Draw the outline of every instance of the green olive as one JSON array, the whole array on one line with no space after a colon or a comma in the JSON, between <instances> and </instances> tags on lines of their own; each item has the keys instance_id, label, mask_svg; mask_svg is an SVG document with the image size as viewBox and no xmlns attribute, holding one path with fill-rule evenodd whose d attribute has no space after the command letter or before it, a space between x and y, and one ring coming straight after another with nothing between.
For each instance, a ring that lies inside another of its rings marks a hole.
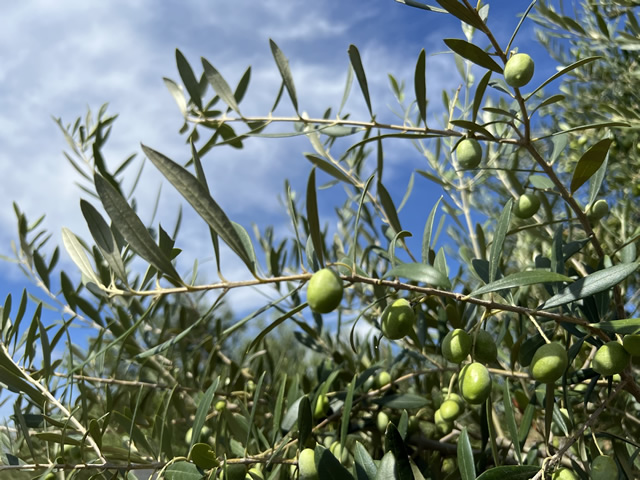
<instances>
[{"instance_id":1,"label":"green olive","mask_svg":"<svg viewBox=\"0 0 640 480\"><path fill-rule=\"evenodd\" d=\"M459 165L465 169L474 169L479 165L482 159L482 147L476 139L470 138L461 140L456 149L456 154Z\"/></svg>"},{"instance_id":2,"label":"green olive","mask_svg":"<svg viewBox=\"0 0 640 480\"><path fill-rule=\"evenodd\" d=\"M383 370L379 372L375 379L375 385L377 389L378 389L382 388L391 383L391 376L388 372Z\"/></svg>"},{"instance_id":3,"label":"green olive","mask_svg":"<svg viewBox=\"0 0 640 480\"><path fill-rule=\"evenodd\" d=\"M317 398L315 405L314 412L314 418L319 419L323 418L328 414L330 402L326 394L320 394Z\"/></svg>"},{"instance_id":4,"label":"green olive","mask_svg":"<svg viewBox=\"0 0 640 480\"><path fill-rule=\"evenodd\" d=\"M473 352L474 360L485 364L494 362L497 358L497 346L491 334L484 330L480 330L476 333L475 340L475 346Z\"/></svg>"},{"instance_id":5,"label":"green olive","mask_svg":"<svg viewBox=\"0 0 640 480\"><path fill-rule=\"evenodd\" d=\"M523 53L519 53L509 58L504 69L504 76L506 83L513 87L523 87L532 79L534 71L534 63L532 59L529 55Z\"/></svg>"},{"instance_id":6,"label":"green olive","mask_svg":"<svg viewBox=\"0 0 640 480\"><path fill-rule=\"evenodd\" d=\"M590 213L590 217L595 220L603 219L609 212L609 206L607 200L603 199L599 199L591 206Z\"/></svg>"},{"instance_id":7,"label":"green olive","mask_svg":"<svg viewBox=\"0 0 640 480\"><path fill-rule=\"evenodd\" d=\"M382 330L387 338L396 340L408 335L413 331L415 320L415 314L408 300L402 298L396 300L391 304L386 307L382 314L381 321Z\"/></svg>"},{"instance_id":8,"label":"green olive","mask_svg":"<svg viewBox=\"0 0 640 480\"><path fill-rule=\"evenodd\" d=\"M342 299L343 293L343 283L339 276L331 269L325 268L313 274L308 283L307 290L307 301L311 309L316 312L323 314L328 313L336 309L339 305Z\"/></svg>"},{"instance_id":9,"label":"green olive","mask_svg":"<svg viewBox=\"0 0 640 480\"><path fill-rule=\"evenodd\" d=\"M621 373L629 363L630 355L618 341L610 341L601 346L597 351L592 361L591 367L598 373L604 376L608 376Z\"/></svg>"},{"instance_id":10,"label":"green olive","mask_svg":"<svg viewBox=\"0 0 640 480\"><path fill-rule=\"evenodd\" d=\"M520 196L516 203L514 207L513 212L517 217L523 219L527 219L531 217L536 214L540 207L540 200L535 194L527 193Z\"/></svg>"},{"instance_id":11,"label":"green olive","mask_svg":"<svg viewBox=\"0 0 640 480\"><path fill-rule=\"evenodd\" d=\"M315 451L310 448L304 448L300 453L298 458L299 480L318 480L318 475L315 463Z\"/></svg>"},{"instance_id":12,"label":"green olive","mask_svg":"<svg viewBox=\"0 0 640 480\"><path fill-rule=\"evenodd\" d=\"M444 358L453 363L461 363L470 353L472 345L472 340L470 335L465 331L461 329L455 329L447 333L442 342L442 354Z\"/></svg>"},{"instance_id":13,"label":"green olive","mask_svg":"<svg viewBox=\"0 0 640 480\"><path fill-rule=\"evenodd\" d=\"M568 365L567 349L561 344L557 342L552 342L542 346L535 352L530 365L530 371L533 378L542 383L553 383L563 375Z\"/></svg>"},{"instance_id":14,"label":"green olive","mask_svg":"<svg viewBox=\"0 0 640 480\"><path fill-rule=\"evenodd\" d=\"M458 380L458 387L461 395L468 404L482 404L490 396L492 384L491 377L486 367L480 363L474 362L464 366L460 372Z\"/></svg>"},{"instance_id":15,"label":"green olive","mask_svg":"<svg viewBox=\"0 0 640 480\"><path fill-rule=\"evenodd\" d=\"M462 408L460 403L453 399L449 399L444 401L441 405L439 409L441 418L445 421L453 421L459 417L462 412Z\"/></svg>"},{"instance_id":16,"label":"green olive","mask_svg":"<svg viewBox=\"0 0 640 480\"><path fill-rule=\"evenodd\" d=\"M632 356L640 356L640 334L628 334L623 339L623 346L626 351Z\"/></svg>"},{"instance_id":17,"label":"green olive","mask_svg":"<svg viewBox=\"0 0 640 480\"><path fill-rule=\"evenodd\" d=\"M571 470L567 468L560 468L554 472L552 476L552 480L579 480L579 477Z\"/></svg>"},{"instance_id":18,"label":"green olive","mask_svg":"<svg viewBox=\"0 0 640 480\"><path fill-rule=\"evenodd\" d=\"M591 480L610 480L618 478L618 469L615 460L609 456L605 455L600 455L593 460L591 464Z\"/></svg>"}]
</instances>

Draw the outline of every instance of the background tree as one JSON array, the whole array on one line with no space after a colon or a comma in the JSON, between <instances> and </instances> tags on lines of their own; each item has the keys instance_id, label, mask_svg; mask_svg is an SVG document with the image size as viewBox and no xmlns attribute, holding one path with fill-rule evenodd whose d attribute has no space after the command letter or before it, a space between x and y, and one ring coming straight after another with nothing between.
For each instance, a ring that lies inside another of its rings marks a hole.
<instances>
[{"instance_id":1,"label":"background tree","mask_svg":"<svg viewBox=\"0 0 640 480\"><path fill-rule=\"evenodd\" d=\"M134 157L109 170L101 154L114 120L104 109L68 125L59 120L86 195L80 206L92 237L89 242L64 229L62 243L82 274L56 270L59 248L48 249L50 236L16 207L19 240L14 259L49 299L6 297L1 317L0 380L15 394L13 424L0 432L5 451L0 473L16 478L132 478L143 475L175 479L224 478L490 479L503 478L638 478L638 364L640 319L634 318L636 270L634 210L621 198L628 187L613 139L635 121L626 114L593 118L560 94L545 94L543 88L569 76L569 92L586 69L609 68L597 58L576 53L542 85L530 84L535 61L518 48L518 23L508 44L500 44L487 25L488 6L441 0L438 8L415 3L427 15L450 14L462 21L465 39L444 39L460 65L461 87L443 93L444 113L438 126L426 99L426 54L419 53L411 94L391 75L391 85L403 109L396 124L376 120L358 47L348 48L351 69L344 99L356 82L370 116L359 120L331 107L321 119L306 116L284 53L272 40L270 47L283 84L268 115L249 115L242 101L250 82L250 68L234 89L206 59L199 72L176 50L180 82L165 81L182 112L190 160L183 167L147 145L141 149L204 222L209 232L220 281L203 280L196 258L190 271L182 272L175 260L189 255L176 240L182 215L170 229L138 219L136 198L122 186ZM291 232L282 239L271 228L248 230L228 217L210 193L202 165L211 149L240 148L256 136L277 137L296 135L308 138L314 152L303 154L311 167L304 195L285 182L283 205L291 220ZM412 142L428 164L416 172L444 190L444 197L429 207L416 249L398 211L412 203L411 187L400 193L384 185L385 145L397 138ZM231 290L255 287L265 296L264 306L253 312L226 304ZM319 213L319 204L343 194L329 227ZM571 17L559 17L543 4L537 19L558 18L572 30L587 29ZM243 281L225 280L225 267L234 260L246 268ZM53 306L61 317L52 323L43 321L43 308ZM440 234L445 221L458 250L447 245ZM27 303L36 302L35 315L25 319ZM71 329L79 325L89 328L84 339ZM624 11L632 29L635 12L630 7ZM279 114L287 100L295 114ZM550 111L550 123L535 119Z\"/></svg>"}]
</instances>

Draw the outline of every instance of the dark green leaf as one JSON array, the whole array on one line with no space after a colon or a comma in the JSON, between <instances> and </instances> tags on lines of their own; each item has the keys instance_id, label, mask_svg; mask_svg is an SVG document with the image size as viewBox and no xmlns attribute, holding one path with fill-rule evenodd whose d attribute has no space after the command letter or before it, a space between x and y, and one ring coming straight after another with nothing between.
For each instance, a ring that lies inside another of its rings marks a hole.
<instances>
[{"instance_id":1,"label":"dark green leaf","mask_svg":"<svg viewBox=\"0 0 640 480\"><path fill-rule=\"evenodd\" d=\"M468 130L477 133L479 133L491 139L495 139L495 137L484 127L473 122L466 120L452 120L450 123L454 125Z\"/></svg>"},{"instance_id":2,"label":"dark green leaf","mask_svg":"<svg viewBox=\"0 0 640 480\"><path fill-rule=\"evenodd\" d=\"M190 448L189 459L199 468L207 470L218 466L219 462L211 446L205 443L196 443Z\"/></svg>"},{"instance_id":3,"label":"dark green leaf","mask_svg":"<svg viewBox=\"0 0 640 480\"><path fill-rule=\"evenodd\" d=\"M231 89L220 73L205 59L201 58L206 78L220 98L231 108L237 113L240 114L239 108L234 95Z\"/></svg>"},{"instance_id":4,"label":"dark green leaf","mask_svg":"<svg viewBox=\"0 0 640 480\"><path fill-rule=\"evenodd\" d=\"M312 431L313 424L312 419L312 411L309 397L305 395L301 399L298 405L298 428L299 432L298 437L298 442L300 450L304 449L308 438Z\"/></svg>"},{"instance_id":5,"label":"dark green leaf","mask_svg":"<svg viewBox=\"0 0 640 480\"><path fill-rule=\"evenodd\" d=\"M320 445L316 445L315 450L315 460L318 474L318 478L329 480L354 480L352 475L348 471L331 452Z\"/></svg>"},{"instance_id":6,"label":"dark green leaf","mask_svg":"<svg viewBox=\"0 0 640 480\"><path fill-rule=\"evenodd\" d=\"M296 112L298 112L298 106L296 93L292 75L290 69L288 60L274 41L270 38L270 47L280 73L283 79L284 84L291 99L293 105Z\"/></svg>"},{"instance_id":7,"label":"dark green leaf","mask_svg":"<svg viewBox=\"0 0 640 480\"><path fill-rule=\"evenodd\" d=\"M360 442L356 441L354 451L355 468L357 480L375 480L376 475L378 470L371 456L365 447Z\"/></svg>"},{"instance_id":8,"label":"dark green leaf","mask_svg":"<svg viewBox=\"0 0 640 480\"><path fill-rule=\"evenodd\" d=\"M388 221L390 226L394 229L394 235L402 231L402 229L397 212L392 199L390 195L386 189L379 180L377 186L377 190L379 199Z\"/></svg>"},{"instance_id":9,"label":"dark green leaf","mask_svg":"<svg viewBox=\"0 0 640 480\"><path fill-rule=\"evenodd\" d=\"M492 71L490 70L485 73L485 74L479 83L477 87L474 95L472 115L472 122L475 123L477 119L477 114L479 110L481 104L487 87L491 77Z\"/></svg>"},{"instance_id":10,"label":"dark green leaf","mask_svg":"<svg viewBox=\"0 0 640 480\"><path fill-rule=\"evenodd\" d=\"M515 417L508 380L503 383L503 403L505 411L505 418L509 432L514 448L518 463L522 464L522 454L519 441L518 440L518 428Z\"/></svg>"},{"instance_id":11,"label":"dark green leaf","mask_svg":"<svg viewBox=\"0 0 640 480\"><path fill-rule=\"evenodd\" d=\"M445 44L454 52L466 59L474 63L487 69L501 74L503 71L502 67L493 60L490 55L480 48L473 44L461 39L454 39L450 38L448 39L444 39Z\"/></svg>"},{"instance_id":12,"label":"dark green leaf","mask_svg":"<svg viewBox=\"0 0 640 480\"><path fill-rule=\"evenodd\" d=\"M473 454L466 427L463 428L458 439L457 450L457 456L460 470L461 480L476 480L476 474Z\"/></svg>"},{"instance_id":13,"label":"dark green leaf","mask_svg":"<svg viewBox=\"0 0 640 480\"><path fill-rule=\"evenodd\" d=\"M609 156L607 155L601 165L596 172L591 178L589 189L589 197L588 204L592 205L595 201L599 193L607 171L608 160Z\"/></svg>"},{"instance_id":14,"label":"dark green leaf","mask_svg":"<svg viewBox=\"0 0 640 480\"><path fill-rule=\"evenodd\" d=\"M565 99L565 96L560 94L556 94L551 96L544 100L538 105L530 111L530 116L536 111L539 109L544 107L561 101Z\"/></svg>"},{"instance_id":15,"label":"dark green leaf","mask_svg":"<svg viewBox=\"0 0 640 480\"><path fill-rule=\"evenodd\" d=\"M179 461L168 466L164 472L164 477L168 480L201 480L205 478L205 475L195 464L184 461Z\"/></svg>"},{"instance_id":16,"label":"dark green leaf","mask_svg":"<svg viewBox=\"0 0 640 480\"><path fill-rule=\"evenodd\" d=\"M347 434L348 434L351 416L351 411L353 403L353 398L356 385L357 375L355 375L349 385L343 407L343 411L341 420L340 439L340 445L346 448Z\"/></svg>"},{"instance_id":17,"label":"dark green leaf","mask_svg":"<svg viewBox=\"0 0 640 480\"><path fill-rule=\"evenodd\" d=\"M433 267L422 263L410 263L408 264L402 264L395 267L388 271L383 277L384 278L392 277L405 278L414 281L424 283L435 287L450 288L451 284L448 278L442 273Z\"/></svg>"},{"instance_id":18,"label":"dark green leaf","mask_svg":"<svg viewBox=\"0 0 640 480\"><path fill-rule=\"evenodd\" d=\"M142 149L150 160L179 192L192 206L195 210L215 232L238 256L245 264L251 272L255 272L256 265L252 261L251 254L245 250L245 243L225 213L209 194L207 188L193 175L181 166L162 154L142 144Z\"/></svg>"},{"instance_id":19,"label":"dark green leaf","mask_svg":"<svg viewBox=\"0 0 640 480\"><path fill-rule=\"evenodd\" d=\"M399 480L414 480L413 474L409 460L409 456L407 448L397 428L393 423L388 423L385 433L385 449L393 454L395 460L394 477L392 478Z\"/></svg>"},{"instance_id":20,"label":"dark green leaf","mask_svg":"<svg viewBox=\"0 0 640 480\"><path fill-rule=\"evenodd\" d=\"M518 272L505 277L490 283L470 293L469 296L474 296L505 289L537 284L555 282L573 282L572 278L553 272L542 270L532 270L530 271Z\"/></svg>"},{"instance_id":21,"label":"dark green leaf","mask_svg":"<svg viewBox=\"0 0 640 480\"><path fill-rule=\"evenodd\" d=\"M87 201L81 199L80 204L83 215L87 223L90 232L96 244L101 251L104 258L108 263L110 267L118 278L126 283L127 279L126 270L112 231L109 226L97 210Z\"/></svg>"},{"instance_id":22,"label":"dark green leaf","mask_svg":"<svg viewBox=\"0 0 640 480\"><path fill-rule=\"evenodd\" d=\"M348 53L350 60L352 66L361 89L369 112L372 117L373 115L367 81L364 69L361 60L360 54L356 46L352 44L348 48Z\"/></svg>"},{"instance_id":23,"label":"dark green leaf","mask_svg":"<svg viewBox=\"0 0 640 480\"><path fill-rule=\"evenodd\" d=\"M592 56L580 60L562 69L550 77L546 80L525 98L526 101L534 95L545 86L551 82L567 73L572 70L579 67L599 59L603 57L597 56Z\"/></svg>"},{"instance_id":24,"label":"dark green leaf","mask_svg":"<svg viewBox=\"0 0 640 480\"><path fill-rule=\"evenodd\" d=\"M632 318L630 319L624 319L607 321L603 321L596 323L589 324L590 326L604 330L608 332L620 334L634 334L640 332L640 318Z\"/></svg>"},{"instance_id":25,"label":"dark green leaf","mask_svg":"<svg viewBox=\"0 0 640 480\"><path fill-rule=\"evenodd\" d=\"M556 307L570 303L577 300L585 298L608 289L616 285L622 281L637 270L640 264L636 262L631 264L621 264L597 271L585 277L581 278L562 291L550 298L539 307L541 309L547 309Z\"/></svg>"},{"instance_id":26,"label":"dark green leaf","mask_svg":"<svg viewBox=\"0 0 640 480\"><path fill-rule=\"evenodd\" d=\"M96 173L94 179L96 189L106 211L114 225L137 253L160 271L176 280L180 281L180 277L170 261L154 241L145 226L127 202L108 181Z\"/></svg>"},{"instance_id":27,"label":"dark green leaf","mask_svg":"<svg viewBox=\"0 0 640 480\"><path fill-rule=\"evenodd\" d=\"M483 29L484 25L482 21L473 10L468 9L467 7L456 0L436 0L446 11L465 23L479 29Z\"/></svg>"},{"instance_id":28,"label":"dark green leaf","mask_svg":"<svg viewBox=\"0 0 640 480\"><path fill-rule=\"evenodd\" d=\"M355 185L352 179L336 166L329 162L315 155L311 154L305 154L305 157L313 164L330 175L339 180L350 184L355 186Z\"/></svg>"},{"instance_id":29,"label":"dark green leaf","mask_svg":"<svg viewBox=\"0 0 640 480\"><path fill-rule=\"evenodd\" d=\"M527 466L501 466L492 468L486 471L479 476L478 476L476 480L503 480L507 479L512 480L530 480L534 475L540 471L540 467L525 465Z\"/></svg>"},{"instance_id":30,"label":"dark green leaf","mask_svg":"<svg viewBox=\"0 0 640 480\"><path fill-rule=\"evenodd\" d=\"M422 243L422 262L425 264L429 264L429 253L431 250L431 239L434 221L436 212L439 205L442 200L442 195L438 200L432 208L425 224Z\"/></svg>"},{"instance_id":31,"label":"dark green leaf","mask_svg":"<svg viewBox=\"0 0 640 480\"><path fill-rule=\"evenodd\" d=\"M178 71L186 89L190 96L191 100L201 111L203 108L199 84L188 62L180 50L176 48L176 60Z\"/></svg>"},{"instance_id":32,"label":"dark green leaf","mask_svg":"<svg viewBox=\"0 0 640 480\"><path fill-rule=\"evenodd\" d=\"M607 156L609 148L613 141L613 139L608 138L600 141L587 150L581 157L576 166L571 182L570 188L572 195L581 186L585 183L596 173L603 163Z\"/></svg>"},{"instance_id":33,"label":"dark green leaf","mask_svg":"<svg viewBox=\"0 0 640 480\"><path fill-rule=\"evenodd\" d=\"M379 405L394 409L413 409L420 408L428 404L427 399L423 396L409 393L407 394L396 394L386 395L383 397L374 399L373 402Z\"/></svg>"},{"instance_id":34,"label":"dark green leaf","mask_svg":"<svg viewBox=\"0 0 640 480\"><path fill-rule=\"evenodd\" d=\"M427 107L427 103L426 80L425 76L426 54L424 48L420 52L416 65L414 77L414 84L416 99L416 103L421 117L426 127L427 120L426 111Z\"/></svg>"},{"instance_id":35,"label":"dark green leaf","mask_svg":"<svg viewBox=\"0 0 640 480\"><path fill-rule=\"evenodd\" d=\"M509 199L502 212L495 231L490 251L489 266L489 281L494 282L496 278L501 257L504 242L509 226L513 204L513 199Z\"/></svg>"},{"instance_id":36,"label":"dark green leaf","mask_svg":"<svg viewBox=\"0 0 640 480\"><path fill-rule=\"evenodd\" d=\"M309 233L320 266L324 266L324 243L319 221L316 191L315 172L315 168L312 168L309 177L307 185L306 205L307 209L307 218L309 226Z\"/></svg>"},{"instance_id":37,"label":"dark green leaf","mask_svg":"<svg viewBox=\"0 0 640 480\"><path fill-rule=\"evenodd\" d=\"M204 425L219 383L219 377L216 378L206 391L198 403L197 409L195 415L192 428L192 438L190 448L194 447L193 446L200 437L201 432Z\"/></svg>"}]
</instances>

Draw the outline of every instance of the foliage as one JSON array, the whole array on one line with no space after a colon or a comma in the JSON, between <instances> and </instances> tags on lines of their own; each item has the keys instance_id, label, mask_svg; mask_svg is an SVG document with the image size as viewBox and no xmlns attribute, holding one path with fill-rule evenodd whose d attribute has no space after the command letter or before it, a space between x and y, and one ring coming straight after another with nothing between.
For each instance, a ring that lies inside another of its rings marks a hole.
<instances>
[{"instance_id":1,"label":"foliage","mask_svg":"<svg viewBox=\"0 0 640 480\"><path fill-rule=\"evenodd\" d=\"M303 477L350 479L450 479L544 478L561 465L588 479L593 458L609 454L621 476L638 479L640 447L638 357L622 355L626 363L619 375L599 375L589 363L601 345L637 333L637 214L625 197L638 170L618 157L633 150L621 140L632 137L638 106L633 89L593 116L579 106L607 84L593 79L597 72L614 73L634 44L627 34L597 39L625 45L624 55L602 58L580 48L564 55L565 66L539 85L508 86L501 72L518 45L518 23L508 44L500 45L487 25L488 5L475 8L466 0L438 0L438 7L405 0L426 15L449 14L461 20L465 39L445 39L461 70L461 88L443 92L443 109L427 104L428 61L423 50L417 58L412 100L393 75L390 82L402 109L398 124L378 122L358 47L349 46L350 74L341 106L316 119L304 114L286 56L272 40L270 47L283 84L269 114L247 117L242 101L250 82L250 68L233 89L214 66L203 58L201 74L176 50L180 82L164 79L183 116L189 162L182 166L147 145L141 149L208 227L220 281L204 282L196 260L188 273L178 266L190 252L181 250L178 238L181 212L171 230L139 218L135 188L145 177L134 171L135 155L110 170L101 155L115 119L105 109L69 125L57 120L71 149L65 155L78 171L85 197L80 206L92 238L87 241L65 228L62 244L82 275L57 269L60 249L49 249L50 235L16 206L19 242L14 246L15 261L46 296L6 297L1 316L0 381L14 396L12 424L0 432L3 448L0 473L22 478L135 478L142 475L178 480L208 478L297 478L298 452L305 451ZM253 236L228 216L210 192L202 163L213 149L240 148L255 138L288 136L308 137L314 153L304 153L311 167L304 196L285 182L284 203L293 230L287 235L256 226ZM404 193L383 178L387 139L411 141L425 161ZM440 187L444 194L429 210L417 252L398 210L411 203L414 178L421 188ZM343 281L330 300L343 296L338 310L323 315L307 308L304 291L314 272L331 266ZM568 30L576 44L587 44L594 29L612 32L597 6L582 24L541 4L535 21ZM255 287L267 294L263 307L247 313L226 300L231 292ZM454 328L470 339L459 365L443 358L441 344ZM389 323L397 317L390 304L414 310L399 335L383 336L381 317L386 308ZM540 384L530 376L529 366L540 361L539 348L552 343L557 358ZM355 79L370 118L355 120L342 111ZM542 206L526 219L515 214L519 197L533 193ZM328 228L318 209L329 196L345 193ZM637 29L632 2L617 2L601 10L626 14L625 29ZM226 280L222 271L233 257L246 268L243 281ZM456 149L466 138L481 157L461 166ZM590 205L609 198L609 214L591 216ZM287 96L296 114L284 117L275 112ZM564 95L543 92L562 79ZM135 177L133 190L127 193L123 180ZM287 133L270 131L273 124L286 125ZM45 308L58 312L52 322L43 314ZM536 114L550 113L548 122L537 121ZM84 338L71 328L84 326ZM448 240L440 235L447 224Z\"/></svg>"}]
</instances>

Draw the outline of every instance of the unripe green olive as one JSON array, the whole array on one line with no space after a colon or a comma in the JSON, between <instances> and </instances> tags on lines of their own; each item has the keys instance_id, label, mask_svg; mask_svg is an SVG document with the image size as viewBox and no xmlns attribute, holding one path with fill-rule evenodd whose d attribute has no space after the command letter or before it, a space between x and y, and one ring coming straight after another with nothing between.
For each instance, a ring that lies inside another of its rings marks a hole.
<instances>
[{"instance_id":1,"label":"unripe green olive","mask_svg":"<svg viewBox=\"0 0 640 480\"><path fill-rule=\"evenodd\" d=\"M486 367L480 363L474 362L464 366L460 372L458 380L458 388L461 395L468 404L482 404L490 396L492 384L491 377Z\"/></svg>"},{"instance_id":2,"label":"unripe green olive","mask_svg":"<svg viewBox=\"0 0 640 480\"><path fill-rule=\"evenodd\" d=\"M314 412L314 418L319 419L323 418L328 414L330 402L326 394L320 394L317 398L315 405Z\"/></svg>"},{"instance_id":3,"label":"unripe green olive","mask_svg":"<svg viewBox=\"0 0 640 480\"><path fill-rule=\"evenodd\" d=\"M375 385L377 389L379 389L391 383L391 377L390 373L384 370L379 372L375 379Z\"/></svg>"},{"instance_id":4,"label":"unripe green olive","mask_svg":"<svg viewBox=\"0 0 640 480\"><path fill-rule=\"evenodd\" d=\"M441 350L444 358L453 363L461 363L470 353L472 345L472 340L469 334L465 331L461 329L455 329L447 333L442 342Z\"/></svg>"},{"instance_id":5,"label":"unripe green olive","mask_svg":"<svg viewBox=\"0 0 640 480\"><path fill-rule=\"evenodd\" d=\"M606 199L599 199L592 205L590 210L589 215L592 219L597 220L604 218L609 212L609 207L608 203Z\"/></svg>"},{"instance_id":6,"label":"unripe green olive","mask_svg":"<svg viewBox=\"0 0 640 480\"><path fill-rule=\"evenodd\" d=\"M255 467L251 467L248 471L245 477L245 480L264 480L264 476L262 472L259 468Z\"/></svg>"},{"instance_id":7,"label":"unripe green olive","mask_svg":"<svg viewBox=\"0 0 640 480\"><path fill-rule=\"evenodd\" d=\"M523 219L527 219L531 217L536 214L540 207L540 200L535 194L529 193L525 193L519 197L514 207L513 212L517 217Z\"/></svg>"},{"instance_id":8,"label":"unripe green olive","mask_svg":"<svg viewBox=\"0 0 640 480\"><path fill-rule=\"evenodd\" d=\"M551 342L540 347L535 353L530 365L530 371L533 378L542 383L553 383L563 375L568 365L568 358L566 348L558 342Z\"/></svg>"},{"instance_id":9,"label":"unripe green olive","mask_svg":"<svg viewBox=\"0 0 640 480\"><path fill-rule=\"evenodd\" d=\"M453 399L449 399L444 401L441 405L439 409L441 418L446 421L453 421L459 417L462 412L462 409L460 403Z\"/></svg>"},{"instance_id":10,"label":"unripe green olive","mask_svg":"<svg viewBox=\"0 0 640 480\"><path fill-rule=\"evenodd\" d=\"M560 468L554 472L552 476L552 480L579 480L579 477L571 470L567 468Z\"/></svg>"},{"instance_id":11,"label":"unripe green olive","mask_svg":"<svg viewBox=\"0 0 640 480\"><path fill-rule=\"evenodd\" d=\"M304 448L300 453L298 458L299 480L318 480L318 475L315 463L315 453L313 449L309 448Z\"/></svg>"},{"instance_id":12,"label":"unripe green olive","mask_svg":"<svg viewBox=\"0 0 640 480\"><path fill-rule=\"evenodd\" d=\"M339 305L342 299L343 293L343 283L340 277L331 269L325 268L314 273L308 283L307 290L307 301L311 309L316 312L323 314L328 313L336 309Z\"/></svg>"},{"instance_id":13,"label":"unripe green olive","mask_svg":"<svg viewBox=\"0 0 640 480\"><path fill-rule=\"evenodd\" d=\"M475 340L475 346L473 352L474 361L475 360L482 363L493 363L497 358L497 346L491 334L484 330L480 330L476 333Z\"/></svg>"},{"instance_id":14,"label":"unripe green olive","mask_svg":"<svg viewBox=\"0 0 640 480\"><path fill-rule=\"evenodd\" d=\"M606 455L600 455L593 460L591 464L591 480L610 480L618 478L618 469L614 459Z\"/></svg>"},{"instance_id":15,"label":"unripe green olive","mask_svg":"<svg viewBox=\"0 0 640 480\"><path fill-rule=\"evenodd\" d=\"M456 149L457 160L460 166L465 169L472 169L477 167L480 163L482 159L482 147L476 139L470 138L466 138L459 143Z\"/></svg>"},{"instance_id":16,"label":"unripe green olive","mask_svg":"<svg viewBox=\"0 0 640 480\"><path fill-rule=\"evenodd\" d=\"M247 471L246 465L242 464L227 464L226 468L227 474L225 478L228 480L245 480L246 475Z\"/></svg>"},{"instance_id":17,"label":"unripe green olive","mask_svg":"<svg viewBox=\"0 0 640 480\"><path fill-rule=\"evenodd\" d=\"M504 69L504 76L506 83L513 87L523 87L530 81L533 76L534 70L534 63L532 59L529 55L522 53L518 53L518 54L511 56L507 62Z\"/></svg>"},{"instance_id":18,"label":"unripe green olive","mask_svg":"<svg viewBox=\"0 0 640 480\"><path fill-rule=\"evenodd\" d=\"M640 334L628 334L623 339L623 346L626 351L632 356L640 356Z\"/></svg>"},{"instance_id":19,"label":"unripe green olive","mask_svg":"<svg viewBox=\"0 0 640 480\"><path fill-rule=\"evenodd\" d=\"M447 421L442 418L441 412L439 409L434 412L434 422L439 433L445 435L449 434L453 429L453 424L451 421Z\"/></svg>"},{"instance_id":20,"label":"unripe green olive","mask_svg":"<svg viewBox=\"0 0 640 480\"><path fill-rule=\"evenodd\" d=\"M385 432L390 420L388 416L384 411L381 411L377 414L376 419L376 426L379 432L383 433Z\"/></svg>"},{"instance_id":21,"label":"unripe green olive","mask_svg":"<svg viewBox=\"0 0 640 480\"><path fill-rule=\"evenodd\" d=\"M601 346L597 351L592 361L591 367L598 373L604 376L608 376L621 373L629 363L630 355L618 341L610 341Z\"/></svg>"},{"instance_id":22,"label":"unripe green olive","mask_svg":"<svg viewBox=\"0 0 640 480\"><path fill-rule=\"evenodd\" d=\"M408 300L402 298L396 300L391 304L386 307L382 314L381 321L382 330L386 337L390 339L399 339L410 334L413 330L415 319L415 314Z\"/></svg>"}]
</instances>

